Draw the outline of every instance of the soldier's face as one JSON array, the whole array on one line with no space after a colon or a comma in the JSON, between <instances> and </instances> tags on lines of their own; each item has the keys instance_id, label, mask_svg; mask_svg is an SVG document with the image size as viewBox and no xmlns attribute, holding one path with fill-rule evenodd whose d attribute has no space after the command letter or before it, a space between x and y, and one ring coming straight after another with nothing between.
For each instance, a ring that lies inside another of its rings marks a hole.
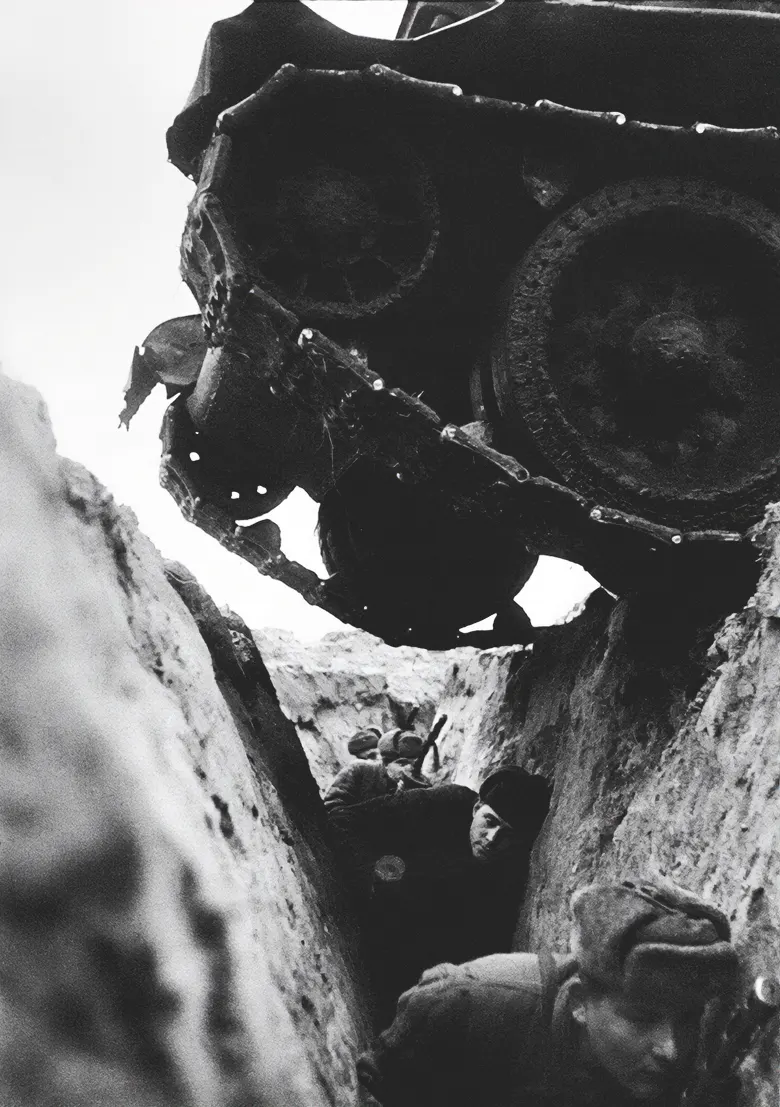
<instances>
[{"instance_id":1,"label":"soldier's face","mask_svg":"<svg viewBox=\"0 0 780 1107\"><path fill-rule=\"evenodd\" d=\"M489 806L483 803L477 803L474 809L470 831L470 841L472 854L477 861L488 863L505 856L518 846L518 833Z\"/></svg>"},{"instance_id":2,"label":"soldier's face","mask_svg":"<svg viewBox=\"0 0 780 1107\"><path fill-rule=\"evenodd\" d=\"M638 1100L650 1100L679 1085L688 1073L694 1059L702 1013L700 1006L686 1011L672 1013L651 996L641 1002L631 1001L620 992L602 994L587 994L574 1012L575 1018L585 1029L585 1047L589 1055Z\"/></svg>"}]
</instances>

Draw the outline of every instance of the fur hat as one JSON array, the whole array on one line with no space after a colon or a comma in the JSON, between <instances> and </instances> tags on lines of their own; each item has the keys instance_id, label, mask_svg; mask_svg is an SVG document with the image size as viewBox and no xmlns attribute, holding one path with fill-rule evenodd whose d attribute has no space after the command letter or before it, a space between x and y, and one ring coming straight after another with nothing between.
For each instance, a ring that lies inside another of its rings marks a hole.
<instances>
[{"instance_id":1,"label":"fur hat","mask_svg":"<svg viewBox=\"0 0 780 1107\"><path fill-rule=\"evenodd\" d=\"M644 997L650 994L688 1003L731 997L738 981L740 965L737 953L730 943L730 927L725 915L690 892L669 882L645 883L626 881L621 884L593 884L576 892L571 903L573 918L572 949L582 974L610 990L621 990L629 996Z\"/></svg>"},{"instance_id":2,"label":"fur hat","mask_svg":"<svg viewBox=\"0 0 780 1107\"><path fill-rule=\"evenodd\" d=\"M511 825L514 829L527 832L533 836L537 834L549 808L550 790L548 783L542 776L531 774L517 766L506 766L490 774L481 785L479 792L479 800L493 809L499 817Z\"/></svg>"},{"instance_id":3,"label":"fur hat","mask_svg":"<svg viewBox=\"0 0 780 1107\"><path fill-rule=\"evenodd\" d=\"M348 752L352 755L356 755L376 748L380 738L380 732L378 728L370 727L360 730L348 741Z\"/></svg>"},{"instance_id":4,"label":"fur hat","mask_svg":"<svg viewBox=\"0 0 780 1107\"><path fill-rule=\"evenodd\" d=\"M378 746L379 753L386 757L389 756L407 758L416 758L421 754L424 743L422 739L412 731L403 731L399 727L385 733L379 741Z\"/></svg>"}]
</instances>

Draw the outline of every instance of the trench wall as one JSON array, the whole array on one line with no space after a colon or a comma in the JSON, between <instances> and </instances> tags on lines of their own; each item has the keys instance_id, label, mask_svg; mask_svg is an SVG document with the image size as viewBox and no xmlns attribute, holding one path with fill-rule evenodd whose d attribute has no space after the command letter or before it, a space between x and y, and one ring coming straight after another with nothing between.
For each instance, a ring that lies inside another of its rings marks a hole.
<instances>
[{"instance_id":1,"label":"trench wall","mask_svg":"<svg viewBox=\"0 0 780 1107\"><path fill-rule=\"evenodd\" d=\"M478 654L473 648L436 652L410 647L392 647L362 631L347 629L325 635L321 642L299 643L289 632L257 629L253 632L286 715L294 722L319 787L324 791L338 771L351 760L346 746L349 739L359 728L374 725L383 731L409 723L422 737L429 731L454 664L461 658Z\"/></svg>"},{"instance_id":2,"label":"trench wall","mask_svg":"<svg viewBox=\"0 0 780 1107\"><path fill-rule=\"evenodd\" d=\"M437 707L449 715L434 775L475 786L492 766L515 761L554 781L552 810L536 845L515 947L565 946L569 894L592 879L657 870L718 901L729 912L749 975L780 967L780 508L772 507L755 536L764 571L748 605L724 619L686 610L684 598L645 605L595 592L576 620L539 631L534 647L415 656L381 647L382 660L326 642L309 682L298 645L261 643L267 666L239 618L218 610L181 565L164 564L126 510L119 508L87 472L57 457L40 398L0 377L0 671L4 693L0 703L0 945L5 955L0 990L0 1101L10 1107L126 1107L353 1104L353 1060L369 1034L354 932L335 880L317 788L346 753L340 745L359 724L401 725L400 712L419 706L418 728L427 728ZM780 1056L776 1033L746 1067L745 1107L777 1107ZM314 751L315 781L293 725L280 700Z\"/></svg>"},{"instance_id":3,"label":"trench wall","mask_svg":"<svg viewBox=\"0 0 780 1107\"><path fill-rule=\"evenodd\" d=\"M283 716L263 666L247 654L219 653L233 638L180 567L169 567L179 591L170 584L158 553L138 531L131 512L118 507L88 472L59 458L39 396L0 376L0 671L3 695L0 701L0 946L4 952L0 996L0 1101L8 1107L128 1107L313 1107L354 1103L353 1058L368 1033L359 968L353 961L354 938L323 837L319 796L292 724Z\"/></svg>"},{"instance_id":4,"label":"trench wall","mask_svg":"<svg viewBox=\"0 0 780 1107\"><path fill-rule=\"evenodd\" d=\"M514 762L544 774L555 783L551 811L534 850L527 894L515 938L515 949L566 948L569 924L566 906L573 890L596 879L626 878L632 874L661 873L719 903L727 911L746 966L746 984L761 971L780 971L780 523L780 506L774 505L754 536L765 567L756 591L743 610L714 622L685 610L684 600L645 606L596 592L574 622L540 631L532 652L511 649L486 651L454 670L441 703L455 721L442 740L442 775L473 787L496 762ZM776 1107L780 1100L780 1033L777 1019L761 1050L744 1065L745 1106Z\"/></svg>"}]
</instances>

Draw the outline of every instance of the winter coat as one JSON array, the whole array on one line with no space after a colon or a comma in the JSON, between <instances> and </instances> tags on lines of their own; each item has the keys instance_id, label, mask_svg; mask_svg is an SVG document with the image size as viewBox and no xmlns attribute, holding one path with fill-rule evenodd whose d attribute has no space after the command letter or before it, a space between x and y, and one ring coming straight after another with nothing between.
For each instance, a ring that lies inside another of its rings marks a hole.
<instances>
[{"instance_id":1,"label":"winter coat","mask_svg":"<svg viewBox=\"0 0 780 1107\"><path fill-rule=\"evenodd\" d=\"M637 1107L637 1102L602 1070L584 1063L579 1046L578 1028L571 1015L569 989L577 967L572 957L563 955L495 954L461 965L443 964L424 973L420 983L401 996L393 1024L379 1035L373 1049L358 1060L359 1080L384 1107ZM642 1103L647 1107L676 1107L680 1101L679 1092Z\"/></svg>"},{"instance_id":2,"label":"winter coat","mask_svg":"<svg viewBox=\"0 0 780 1107\"><path fill-rule=\"evenodd\" d=\"M329 820L336 836L341 865L356 896L361 913L368 965L381 1007L380 1019L389 1020L397 996L418 979L423 970L442 961L462 961L510 948L527 867L527 854L487 866L472 857L469 833L477 793L457 785L441 785L425 790L405 792L331 813ZM406 869L399 881L384 883L375 879L373 866L382 855L400 856Z\"/></svg>"},{"instance_id":3,"label":"winter coat","mask_svg":"<svg viewBox=\"0 0 780 1107\"><path fill-rule=\"evenodd\" d=\"M338 773L328 789L323 800L327 812L335 812L360 803L389 795L396 791L397 783L389 778L385 765L380 762L375 762L356 760Z\"/></svg>"}]
</instances>

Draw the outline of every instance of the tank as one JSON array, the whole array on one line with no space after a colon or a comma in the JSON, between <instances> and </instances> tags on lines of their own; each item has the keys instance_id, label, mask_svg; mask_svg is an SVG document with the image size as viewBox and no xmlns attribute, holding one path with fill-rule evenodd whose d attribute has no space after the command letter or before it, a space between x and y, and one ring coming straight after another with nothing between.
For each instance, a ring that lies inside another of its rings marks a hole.
<instances>
[{"instance_id":1,"label":"tank","mask_svg":"<svg viewBox=\"0 0 780 1107\"><path fill-rule=\"evenodd\" d=\"M158 378L175 397L164 420L162 480L186 515L231 549L342 619L392 642L443 648L468 640L460 628L495 613L495 641L522 640L528 624L512 601L542 553L577 561L613 592L673 592L689 600L715 589L750 589L756 568L747 533L780 490L780 375L778 371L780 16L772 11L693 6L532 0L526 3L409 3L397 41L357 37L329 24L301 3L257 3L212 28L192 95L168 133L169 158L196 183L182 242L182 270L201 314L158 327L136 353L128 413ZM319 532L328 580L286 559L276 524L262 518L298 485L320 503Z\"/></svg>"}]
</instances>

